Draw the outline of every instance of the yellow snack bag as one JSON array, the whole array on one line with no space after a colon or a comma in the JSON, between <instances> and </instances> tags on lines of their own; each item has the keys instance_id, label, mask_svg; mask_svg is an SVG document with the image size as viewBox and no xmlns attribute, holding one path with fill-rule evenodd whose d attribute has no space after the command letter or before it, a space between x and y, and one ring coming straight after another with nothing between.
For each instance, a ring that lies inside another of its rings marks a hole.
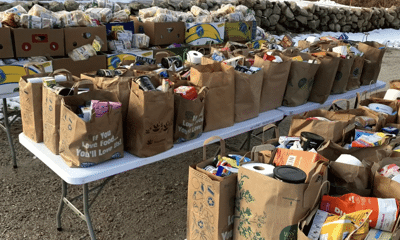
<instances>
[{"instance_id":1,"label":"yellow snack bag","mask_svg":"<svg viewBox=\"0 0 400 240\"><path fill-rule=\"evenodd\" d=\"M295 56L297 57L292 57L292 60L295 61L303 61L302 57L300 56Z\"/></svg>"},{"instance_id":2,"label":"yellow snack bag","mask_svg":"<svg viewBox=\"0 0 400 240\"><path fill-rule=\"evenodd\" d=\"M322 227L321 231L320 240L364 240L369 232L369 217L373 210L363 210L355 212L349 214L345 214L341 216L336 215L332 215L328 216Z\"/></svg>"}]
</instances>

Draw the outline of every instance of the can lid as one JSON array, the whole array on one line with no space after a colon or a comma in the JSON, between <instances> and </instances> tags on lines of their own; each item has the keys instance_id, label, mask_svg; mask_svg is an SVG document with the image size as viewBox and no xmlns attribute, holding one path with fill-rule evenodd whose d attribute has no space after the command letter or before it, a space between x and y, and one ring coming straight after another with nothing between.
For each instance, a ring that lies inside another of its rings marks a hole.
<instances>
[{"instance_id":1,"label":"can lid","mask_svg":"<svg viewBox=\"0 0 400 240\"><path fill-rule=\"evenodd\" d=\"M311 132L301 132L301 137L305 138L309 140L313 140L319 142L323 142L325 139L319 135L316 134Z\"/></svg>"},{"instance_id":2,"label":"can lid","mask_svg":"<svg viewBox=\"0 0 400 240\"><path fill-rule=\"evenodd\" d=\"M285 166L287 165L283 166L275 167L273 171L274 171L274 176L278 179L288 183L292 183L297 184L306 182L305 181L307 176L306 173L302 170L298 168L291 166Z\"/></svg>"}]
</instances>

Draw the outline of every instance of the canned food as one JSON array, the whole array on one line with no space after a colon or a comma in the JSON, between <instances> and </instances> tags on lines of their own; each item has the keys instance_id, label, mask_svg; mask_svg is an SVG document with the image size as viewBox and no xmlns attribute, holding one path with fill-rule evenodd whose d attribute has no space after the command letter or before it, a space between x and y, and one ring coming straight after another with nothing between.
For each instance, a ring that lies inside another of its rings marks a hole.
<instances>
[{"instance_id":1,"label":"canned food","mask_svg":"<svg viewBox=\"0 0 400 240\"><path fill-rule=\"evenodd\" d=\"M73 89L65 87L59 86L53 86L52 88L54 92L58 95L63 96L68 96L73 95Z\"/></svg>"},{"instance_id":2,"label":"canned food","mask_svg":"<svg viewBox=\"0 0 400 240\"><path fill-rule=\"evenodd\" d=\"M322 143L323 143L325 139L322 137L316 134L309 132L301 132L300 141L301 147L302 147L304 151L308 151L312 149L313 149L317 150Z\"/></svg>"},{"instance_id":3,"label":"canned food","mask_svg":"<svg viewBox=\"0 0 400 240\"><path fill-rule=\"evenodd\" d=\"M168 57L162 58L161 63L161 65L165 68L170 69L174 64L175 68L181 68L183 66L182 59L180 56L170 56L172 57Z\"/></svg>"},{"instance_id":4,"label":"canned food","mask_svg":"<svg viewBox=\"0 0 400 240\"><path fill-rule=\"evenodd\" d=\"M142 62L150 64L154 64L156 63L156 59L148 58L140 56L136 56L135 60L138 62Z\"/></svg>"},{"instance_id":5,"label":"canned food","mask_svg":"<svg viewBox=\"0 0 400 240\"><path fill-rule=\"evenodd\" d=\"M144 91L152 91L156 90L156 89L152 83L149 77L147 76L140 76L133 80L139 85L139 87Z\"/></svg>"},{"instance_id":6,"label":"canned food","mask_svg":"<svg viewBox=\"0 0 400 240\"><path fill-rule=\"evenodd\" d=\"M118 76L122 75L122 71L118 69L113 70L109 69L99 69L96 74L97 75L103 77L111 77Z\"/></svg>"},{"instance_id":7,"label":"canned food","mask_svg":"<svg viewBox=\"0 0 400 240\"><path fill-rule=\"evenodd\" d=\"M283 182L294 184L300 184L305 183L307 177L306 173L302 170L298 168L292 166L288 166L287 165L283 166L279 166L274 168L273 170L274 174L274 178Z\"/></svg>"}]
</instances>

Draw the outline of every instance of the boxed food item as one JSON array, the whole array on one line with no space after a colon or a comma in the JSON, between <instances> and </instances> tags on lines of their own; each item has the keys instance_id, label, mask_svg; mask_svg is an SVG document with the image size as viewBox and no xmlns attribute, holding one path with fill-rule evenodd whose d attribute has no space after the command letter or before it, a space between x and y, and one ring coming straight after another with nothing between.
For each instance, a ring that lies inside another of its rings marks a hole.
<instances>
[{"instance_id":1,"label":"boxed food item","mask_svg":"<svg viewBox=\"0 0 400 240\"><path fill-rule=\"evenodd\" d=\"M144 22L140 20L142 19L135 17L130 18L134 21L135 27L135 33L143 33L150 37L150 45L164 45L176 43L184 43L185 39L185 22L149 22L151 21Z\"/></svg>"},{"instance_id":2,"label":"boxed food item","mask_svg":"<svg viewBox=\"0 0 400 240\"><path fill-rule=\"evenodd\" d=\"M247 22L229 22L225 23L225 40L228 41L237 41L241 42L244 41L253 41L256 35L257 26L256 21L249 21Z\"/></svg>"},{"instance_id":3,"label":"boxed food item","mask_svg":"<svg viewBox=\"0 0 400 240\"><path fill-rule=\"evenodd\" d=\"M203 45L211 43L212 44L218 44L224 42L225 28L225 22L215 22L213 23L186 23L185 42L191 45Z\"/></svg>"},{"instance_id":4,"label":"boxed food item","mask_svg":"<svg viewBox=\"0 0 400 240\"><path fill-rule=\"evenodd\" d=\"M111 22L106 24L106 31L107 37L111 32L116 31L132 31L130 32L134 33L134 22L132 21L128 22Z\"/></svg>"},{"instance_id":5,"label":"boxed food item","mask_svg":"<svg viewBox=\"0 0 400 240\"><path fill-rule=\"evenodd\" d=\"M14 56L13 48L13 44L11 36L11 29L6 27L1 28L0 26L0 37L1 35L0 42L0 57L3 58L13 58Z\"/></svg>"},{"instance_id":6,"label":"boxed food item","mask_svg":"<svg viewBox=\"0 0 400 240\"><path fill-rule=\"evenodd\" d=\"M16 28L12 30L16 57L27 57L48 55L49 56L65 56L64 43L64 29L34 29Z\"/></svg>"},{"instance_id":7,"label":"boxed food item","mask_svg":"<svg viewBox=\"0 0 400 240\"><path fill-rule=\"evenodd\" d=\"M65 39L65 53L68 53L77 48L87 44L92 44L92 43L96 36L97 36L105 43L107 42L106 30L106 26L99 26L95 27L77 27L60 29L64 31ZM101 51L107 51L107 44L102 44Z\"/></svg>"}]
</instances>

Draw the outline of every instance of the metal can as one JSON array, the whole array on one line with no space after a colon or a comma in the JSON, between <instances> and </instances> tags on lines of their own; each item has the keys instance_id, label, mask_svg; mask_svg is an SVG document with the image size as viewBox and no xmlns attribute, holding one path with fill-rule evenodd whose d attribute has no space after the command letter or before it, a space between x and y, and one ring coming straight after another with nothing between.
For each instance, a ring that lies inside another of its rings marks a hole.
<instances>
[{"instance_id":1,"label":"metal can","mask_svg":"<svg viewBox=\"0 0 400 240\"><path fill-rule=\"evenodd\" d=\"M113 70L109 69L99 69L96 74L97 76L106 77L111 77L118 76L122 75L122 71L118 69Z\"/></svg>"},{"instance_id":2,"label":"metal can","mask_svg":"<svg viewBox=\"0 0 400 240\"><path fill-rule=\"evenodd\" d=\"M143 75L145 76L140 76L133 80L139 85L139 87L144 91L152 91L156 90L156 89L152 83L150 79L150 77Z\"/></svg>"},{"instance_id":3,"label":"metal can","mask_svg":"<svg viewBox=\"0 0 400 240\"><path fill-rule=\"evenodd\" d=\"M150 64L156 64L156 59L139 56L136 56L135 59L138 62L142 62Z\"/></svg>"},{"instance_id":4,"label":"metal can","mask_svg":"<svg viewBox=\"0 0 400 240\"><path fill-rule=\"evenodd\" d=\"M168 57L162 58L161 63L161 65L165 68L170 69L174 64L175 68L181 68L183 66L182 59L180 56L170 56L172 57Z\"/></svg>"},{"instance_id":5,"label":"metal can","mask_svg":"<svg viewBox=\"0 0 400 240\"><path fill-rule=\"evenodd\" d=\"M59 86L53 86L52 88L54 92L58 95L63 96L68 96L73 95L74 92L73 89L65 87Z\"/></svg>"}]
</instances>

